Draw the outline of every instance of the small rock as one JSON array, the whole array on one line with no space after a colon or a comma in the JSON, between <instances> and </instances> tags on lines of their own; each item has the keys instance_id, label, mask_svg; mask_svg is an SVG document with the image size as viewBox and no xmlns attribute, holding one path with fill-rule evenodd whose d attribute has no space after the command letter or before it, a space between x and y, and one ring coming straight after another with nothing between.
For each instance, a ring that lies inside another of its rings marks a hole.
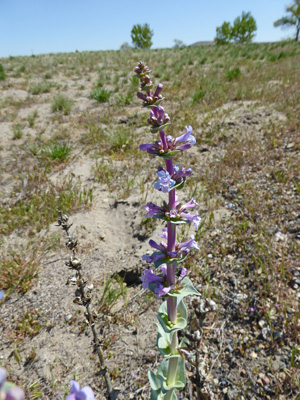
<instances>
[{"instance_id":1,"label":"small rock","mask_svg":"<svg viewBox=\"0 0 300 400\"><path fill-rule=\"evenodd\" d=\"M275 241L278 242L282 242L286 241L287 237L286 235L279 231L279 233L278 231L275 235Z\"/></svg>"},{"instance_id":2,"label":"small rock","mask_svg":"<svg viewBox=\"0 0 300 400\"><path fill-rule=\"evenodd\" d=\"M65 318L65 320L66 322L70 322L72 318L72 314L68 314Z\"/></svg>"},{"instance_id":3,"label":"small rock","mask_svg":"<svg viewBox=\"0 0 300 400\"><path fill-rule=\"evenodd\" d=\"M253 350L250 354L250 356L252 359L256 359L258 357L257 352L256 354Z\"/></svg>"}]
</instances>

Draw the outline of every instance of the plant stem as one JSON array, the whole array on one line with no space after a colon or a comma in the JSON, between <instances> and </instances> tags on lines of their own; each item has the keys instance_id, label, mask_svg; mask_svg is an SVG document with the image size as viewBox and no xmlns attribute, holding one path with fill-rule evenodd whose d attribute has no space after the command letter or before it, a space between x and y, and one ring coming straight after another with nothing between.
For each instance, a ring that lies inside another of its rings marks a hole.
<instances>
[{"instance_id":1,"label":"plant stem","mask_svg":"<svg viewBox=\"0 0 300 400\"><path fill-rule=\"evenodd\" d=\"M167 374L167 385L172 385L175 381L178 364L178 357L169 359L168 373ZM167 305L168 319L175 323L177 319L177 298L170 296L167 299ZM168 251L174 251L176 243L176 225L169 222L167 223L168 237ZM167 277L168 285L174 285L176 282L176 263L171 264L167 264ZM177 332L174 332L172 336L172 340L170 345L171 353L175 355L177 352L178 343L178 339ZM176 204L175 197L175 188L169 192L169 210L174 209ZM171 176L174 172L173 165L173 161L171 157L171 159L165 159L166 169ZM160 135L164 150L168 149L165 133L161 130ZM169 391L166 398L171 398L173 390Z\"/></svg>"}]
</instances>

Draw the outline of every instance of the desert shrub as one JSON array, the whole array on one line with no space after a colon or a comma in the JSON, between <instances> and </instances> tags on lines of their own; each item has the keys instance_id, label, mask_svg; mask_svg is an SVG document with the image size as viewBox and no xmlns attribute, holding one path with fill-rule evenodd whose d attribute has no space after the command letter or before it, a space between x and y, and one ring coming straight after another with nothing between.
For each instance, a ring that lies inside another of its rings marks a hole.
<instances>
[{"instance_id":1,"label":"desert shrub","mask_svg":"<svg viewBox=\"0 0 300 400\"><path fill-rule=\"evenodd\" d=\"M241 74L240 68L239 67L235 67L235 68L230 69L226 72L226 76L229 81L231 81L235 80L239 78Z\"/></svg>"},{"instance_id":2,"label":"desert shrub","mask_svg":"<svg viewBox=\"0 0 300 400\"><path fill-rule=\"evenodd\" d=\"M4 68L2 64L0 64L0 80L4 80L6 78L6 74Z\"/></svg>"},{"instance_id":3,"label":"desert shrub","mask_svg":"<svg viewBox=\"0 0 300 400\"><path fill-rule=\"evenodd\" d=\"M98 87L94 89L91 92L89 97L101 103L108 102L111 95L111 92L101 88L102 87Z\"/></svg>"},{"instance_id":4,"label":"desert shrub","mask_svg":"<svg viewBox=\"0 0 300 400\"><path fill-rule=\"evenodd\" d=\"M152 45L152 40L151 40L154 33L153 32L150 28L149 23L148 25L147 23L142 25L138 24L134 25L131 31L131 36L132 42L135 48L140 49L149 49Z\"/></svg>"},{"instance_id":5,"label":"desert shrub","mask_svg":"<svg viewBox=\"0 0 300 400\"><path fill-rule=\"evenodd\" d=\"M57 95L53 100L51 106L51 107L52 112L56 112L59 111L63 112L64 115L66 115L70 114L73 104L72 100L66 96L62 95Z\"/></svg>"},{"instance_id":6,"label":"desert shrub","mask_svg":"<svg viewBox=\"0 0 300 400\"><path fill-rule=\"evenodd\" d=\"M51 89L52 86L50 82L39 82L30 86L29 91L31 94L36 95L44 93L49 93Z\"/></svg>"}]
</instances>

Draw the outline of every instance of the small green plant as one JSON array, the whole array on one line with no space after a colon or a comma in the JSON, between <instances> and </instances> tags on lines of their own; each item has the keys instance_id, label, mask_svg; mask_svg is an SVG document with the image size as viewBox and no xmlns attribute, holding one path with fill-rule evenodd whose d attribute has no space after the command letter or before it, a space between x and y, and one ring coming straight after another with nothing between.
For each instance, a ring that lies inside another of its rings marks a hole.
<instances>
[{"instance_id":1,"label":"small green plant","mask_svg":"<svg viewBox=\"0 0 300 400\"><path fill-rule=\"evenodd\" d=\"M102 295L99 301L99 310L102 312L109 312L116 303L121 296L124 300L126 299L127 289L127 285L119 275L116 275L103 282L104 284Z\"/></svg>"},{"instance_id":2,"label":"small green plant","mask_svg":"<svg viewBox=\"0 0 300 400\"><path fill-rule=\"evenodd\" d=\"M100 87L94 88L91 92L89 97L101 103L103 103L108 102L111 95L111 92L104 89Z\"/></svg>"},{"instance_id":3,"label":"small green plant","mask_svg":"<svg viewBox=\"0 0 300 400\"><path fill-rule=\"evenodd\" d=\"M240 77L241 73L240 68L238 67L237 67L229 69L226 73L226 76L229 81L237 80Z\"/></svg>"},{"instance_id":4,"label":"small green plant","mask_svg":"<svg viewBox=\"0 0 300 400\"><path fill-rule=\"evenodd\" d=\"M70 144L63 143L59 143L57 144L53 144L45 150L44 149L44 154L45 154L53 160L66 161L68 158L70 154L72 148Z\"/></svg>"},{"instance_id":5,"label":"small green plant","mask_svg":"<svg viewBox=\"0 0 300 400\"><path fill-rule=\"evenodd\" d=\"M69 115L71 111L73 105L73 101L71 99L64 95L56 95L58 96L54 97L51 107L52 112L57 112L57 111L61 112L65 115Z\"/></svg>"},{"instance_id":6,"label":"small green plant","mask_svg":"<svg viewBox=\"0 0 300 400\"><path fill-rule=\"evenodd\" d=\"M201 101L202 101L206 94L206 91L201 89L197 91L192 95L192 103L195 104Z\"/></svg>"},{"instance_id":7,"label":"small green plant","mask_svg":"<svg viewBox=\"0 0 300 400\"><path fill-rule=\"evenodd\" d=\"M12 128L13 134L13 140L21 139L23 136L23 130L22 130L23 128L21 124L15 124L15 126L14 124Z\"/></svg>"},{"instance_id":8,"label":"small green plant","mask_svg":"<svg viewBox=\"0 0 300 400\"><path fill-rule=\"evenodd\" d=\"M35 119L37 118L38 114L37 110L36 110L28 116L27 119L28 122L30 127L33 128L35 123Z\"/></svg>"},{"instance_id":9,"label":"small green plant","mask_svg":"<svg viewBox=\"0 0 300 400\"><path fill-rule=\"evenodd\" d=\"M32 95L36 95L44 93L49 93L51 89L52 85L50 82L38 82L29 87L29 91Z\"/></svg>"},{"instance_id":10,"label":"small green plant","mask_svg":"<svg viewBox=\"0 0 300 400\"><path fill-rule=\"evenodd\" d=\"M34 310L31 310L31 311L23 313L21 318L19 320L15 320L16 324L16 332L19 337L24 338L27 336L32 337L33 337L39 333L42 328L42 326L39 320L41 316L41 313Z\"/></svg>"},{"instance_id":11,"label":"small green plant","mask_svg":"<svg viewBox=\"0 0 300 400\"><path fill-rule=\"evenodd\" d=\"M132 103L133 98L132 94L128 94L126 95L119 95L118 100L118 105L121 106L128 105Z\"/></svg>"},{"instance_id":12,"label":"small green plant","mask_svg":"<svg viewBox=\"0 0 300 400\"><path fill-rule=\"evenodd\" d=\"M0 64L0 81L3 80L5 80L6 76L5 70L2 64Z\"/></svg>"}]
</instances>

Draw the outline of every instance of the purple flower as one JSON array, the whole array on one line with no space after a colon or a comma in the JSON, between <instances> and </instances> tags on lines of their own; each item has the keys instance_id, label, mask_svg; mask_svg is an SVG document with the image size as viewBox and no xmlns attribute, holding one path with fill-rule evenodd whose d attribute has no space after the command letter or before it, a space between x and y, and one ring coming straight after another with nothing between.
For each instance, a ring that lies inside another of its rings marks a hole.
<instances>
[{"instance_id":1,"label":"purple flower","mask_svg":"<svg viewBox=\"0 0 300 400\"><path fill-rule=\"evenodd\" d=\"M153 133L158 131L159 130L163 130L164 127L169 123L170 119L167 113L164 112L164 108L160 106L154 106L150 111L150 116L147 121L152 127L151 131L153 132Z\"/></svg>"},{"instance_id":2,"label":"purple flower","mask_svg":"<svg viewBox=\"0 0 300 400\"><path fill-rule=\"evenodd\" d=\"M144 274L141 278L141 279L143 283L142 288L145 289L149 288L149 284L155 282L161 282L165 279L162 277L160 277L153 273L152 268L151 268L144 270Z\"/></svg>"},{"instance_id":3,"label":"purple flower","mask_svg":"<svg viewBox=\"0 0 300 400\"><path fill-rule=\"evenodd\" d=\"M6 371L4 368L0 367L0 388L2 387L5 381L7 376Z\"/></svg>"},{"instance_id":4,"label":"purple flower","mask_svg":"<svg viewBox=\"0 0 300 400\"><path fill-rule=\"evenodd\" d=\"M139 92L137 93L137 97L141 100L143 101L143 105L144 107L148 106L152 106L159 105L159 104L163 99L162 95L160 93L162 92L163 86L162 84L158 84L158 85L153 95L152 95L150 91L147 92L147 94Z\"/></svg>"},{"instance_id":5,"label":"purple flower","mask_svg":"<svg viewBox=\"0 0 300 400\"><path fill-rule=\"evenodd\" d=\"M151 256L145 255L141 258L148 263L154 263L159 260L166 263L170 262L174 259L182 260L188 253L190 248L200 249L194 239L194 235L192 235L191 240L181 243L175 243L175 251L168 251L167 244L163 241L159 244L155 242L152 238L149 242L150 246L157 250ZM167 240L168 240L167 228L163 228L163 233L158 235L158 236L162 237ZM146 271L152 271L151 269Z\"/></svg>"},{"instance_id":6,"label":"purple flower","mask_svg":"<svg viewBox=\"0 0 300 400\"><path fill-rule=\"evenodd\" d=\"M154 188L161 191L165 193L169 192L174 185L178 185L185 182L187 176L191 175L192 171L192 169L187 169L183 168L179 169L178 165L175 165L173 169L174 171L172 175L169 174L163 167L159 166L157 172L158 178L159 176L159 181L154 182Z\"/></svg>"},{"instance_id":7,"label":"purple flower","mask_svg":"<svg viewBox=\"0 0 300 400\"><path fill-rule=\"evenodd\" d=\"M77 381L71 380L71 387L70 394L67 396L65 400L95 400L94 394L92 390L89 386L85 386L84 388L80 389L80 385L76 382Z\"/></svg>"},{"instance_id":8,"label":"purple flower","mask_svg":"<svg viewBox=\"0 0 300 400\"><path fill-rule=\"evenodd\" d=\"M154 188L164 193L168 193L171 189L174 186L175 182L171 177L169 173L164 170L159 170L157 173L159 180L154 183Z\"/></svg>"},{"instance_id":9,"label":"purple flower","mask_svg":"<svg viewBox=\"0 0 300 400\"><path fill-rule=\"evenodd\" d=\"M0 302L4 297L4 290L0 290Z\"/></svg>"},{"instance_id":10,"label":"purple flower","mask_svg":"<svg viewBox=\"0 0 300 400\"><path fill-rule=\"evenodd\" d=\"M201 221L201 219L197 211L194 215L186 213L186 209L192 208L198 205L198 204L193 198L188 202L182 206L178 201L178 197L176 196L175 208L170 210L168 204L164 201L162 207L160 207L151 202L147 203L145 207L147 211L144 217L154 217L163 219L171 222L174 221L174 222L181 221L190 222L194 225L197 230L199 226Z\"/></svg>"},{"instance_id":11,"label":"purple flower","mask_svg":"<svg viewBox=\"0 0 300 400\"><path fill-rule=\"evenodd\" d=\"M166 137L167 143L167 149L165 150L161 141L157 141L152 144L146 144L140 145L140 150L149 152L147 154L153 154L159 156L168 157L168 153L172 152L177 151L177 152L186 150L196 143L195 137L191 135L192 131L192 127L188 125L186 133L174 139L173 137L169 135ZM157 122L157 119L155 120L156 117L161 118L162 112L157 110L150 115L148 122L153 121L150 123L154 126ZM164 114L165 117L168 114ZM161 119L159 119L162 125ZM162 107L159 108L162 109ZM150 116L153 115L153 117Z\"/></svg>"},{"instance_id":12,"label":"purple flower","mask_svg":"<svg viewBox=\"0 0 300 400\"><path fill-rule=\"evenodd\" d=\"M165 295L171 290L175 288L174 285L168 286L164 286L160 283L159 282L154 290L154 291L157 295L157 299L158 299Z\"/></svg>"}]
</instances>

